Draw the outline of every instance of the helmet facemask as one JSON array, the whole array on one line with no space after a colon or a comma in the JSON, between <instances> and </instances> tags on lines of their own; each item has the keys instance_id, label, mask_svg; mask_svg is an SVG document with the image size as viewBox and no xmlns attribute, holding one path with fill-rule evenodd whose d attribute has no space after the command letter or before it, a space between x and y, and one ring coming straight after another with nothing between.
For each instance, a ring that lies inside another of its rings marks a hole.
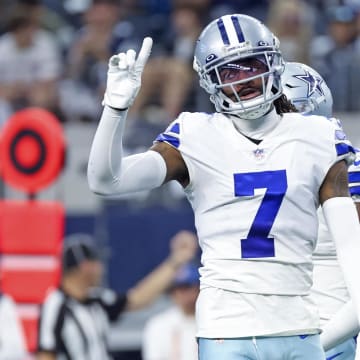
<instances>
[{"instance_id":1,"label":"helmet facemask","mask_svg":"<svg viewBox=\"0 0 360 360\"><path fill-rule=\"evenodd\" d=\"M273 101L281 95L281 88L280 75L283 69L281 56L278 51L271 50L266 51L256 51L244 56L237 53L219 60L209 62L205 68L200 83L206 89L211 89L212 91L210 98L218 112L234 114L246 119L250 119L259 118L269 111ZM250 89L255 89L252 84L256 79L261 79L261 87L259 95L245 99L241 99L243 90L247 91L245 87L238 92L238 87L244 84L248 84ZM223 90L226 89L226 94ZM237 77L236 72L239 73Z\"/></svg>"}]
</instances>

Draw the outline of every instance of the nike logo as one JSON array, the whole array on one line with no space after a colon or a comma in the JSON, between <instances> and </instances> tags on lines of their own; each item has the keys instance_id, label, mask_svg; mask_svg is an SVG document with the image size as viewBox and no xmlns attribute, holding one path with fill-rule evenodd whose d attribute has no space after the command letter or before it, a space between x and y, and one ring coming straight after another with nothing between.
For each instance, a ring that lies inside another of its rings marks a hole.
<instances>
[{"instance_id":1,"label":"nike logo","mask_svg":"<svg viewBox=\"0 0 360 360\"><path fill-rule=\"evenodd\" d=\"M326 359L326 360L330 360L334 359L343 353L344 352L340 352L338 353L333 355L327 358Z\"/></svg>"}]
</instances>

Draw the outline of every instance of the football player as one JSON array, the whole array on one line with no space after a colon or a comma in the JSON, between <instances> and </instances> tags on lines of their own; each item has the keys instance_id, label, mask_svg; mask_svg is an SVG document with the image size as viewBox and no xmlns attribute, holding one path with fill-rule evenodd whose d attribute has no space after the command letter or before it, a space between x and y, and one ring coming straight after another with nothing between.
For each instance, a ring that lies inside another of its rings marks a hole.
<instances>
[{"instance_id":1,"label":"football player","mask_svg":"<svg viewBox=\"0 0 360 360\"><path fill-rule=\"evenodd\" d=\"M123 158L122 142L127 112L140 88L141 74L151 50L152 40L146 37L138 55L131 49L110 58L103 113L93 140L88 166L88 183L93 192L104 195L121 194L152 189L172 180L181 183L194 212L195 223L202 252L201 287L196 313L200 360L277 359L317 360L325 358L319 336L320 329L317 309L309 295L312 282L312 255L317 236L317 208L321 204L335 242L340 262L358 313L360 309L360 285L358 281L360 246L357 241L360 234L355 206L348 193L347 165L353 161L354 151L349 141L341 136L340 129L326 119L304 121L304 115L289 111L297 109L282 95L281 76L284 66L277 39L263 23L248 15L234 14L215 19L201 33L195 47L194 68L199 76L200 84L209 94L216 110L213 114L182 112L155 141L148 151Z\"/></svg>"},{"instance_id":2,"label":"football player","mask_svg":"<svg viewBox=\"0 0 360 360\"><path fill-rule=\"evenodd\" d=\"M320 206L318 210L319 222L318 238L315 250L313 256L314 267L313 272L313 284L312 291L313 297L319 308L320 317L322 328L350 299L341 269L337 260L335 243L332 240ZM307 115L318 115L327 117L337 125L341 125L338 119L332 118L332 108L333 102L331 92L324 80L319 73L312 68L302 63L290 62L286 62L282 80L283 91L286 96L296 107L300 113ZM329 336L326 330L322 336L325 340L326 354L326 359L349 360L353 360L355 356L356 344L355 339L351 336L346 340L331 348L328 346ZM349 187L350 193L358 209L358 214L360 211L360 188L359 184L360 180L360 165L357 160L349 168ZM339 328L344 328L344 316L342 318ZM353 312L353 319L356 319L356 314Z\"/></svg>"}]
</instances>

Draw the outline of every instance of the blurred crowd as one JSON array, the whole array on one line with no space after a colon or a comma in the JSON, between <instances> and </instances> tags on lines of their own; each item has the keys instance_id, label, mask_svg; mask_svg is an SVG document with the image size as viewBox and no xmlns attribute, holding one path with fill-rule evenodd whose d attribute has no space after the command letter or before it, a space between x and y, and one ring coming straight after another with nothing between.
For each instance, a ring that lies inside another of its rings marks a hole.
<instances>
[{"instance_id":1,"label":"blurred crowd","mask_svg":"<svg viewBox=\"0 0 360 360\"><path fill-rule=\"evenodd\" d=\"M360 0L337 1L331 0L94 0L1 0L0 5L1 20L0 25L0 125L15 111L30 106L41 106L55 113L62 122L97 122L102 109L101 103L104 91L108 59L113 54L132 48L138 50L144 36L152 36L154 41L153 53L144 71L142 88L129 114L130 120L125 143L130 149L144 145L148 146L157 134L181 111L211 111L212 106L207 95L197 84L197 76L192 67L194 44L203 27L211 20L227 13L246 13L264 21L280 39L282 52L286 60L304 62L312 66L324 77L334 96L334 112L359 111L360 79Z\"/></svg>"}]
</instances>

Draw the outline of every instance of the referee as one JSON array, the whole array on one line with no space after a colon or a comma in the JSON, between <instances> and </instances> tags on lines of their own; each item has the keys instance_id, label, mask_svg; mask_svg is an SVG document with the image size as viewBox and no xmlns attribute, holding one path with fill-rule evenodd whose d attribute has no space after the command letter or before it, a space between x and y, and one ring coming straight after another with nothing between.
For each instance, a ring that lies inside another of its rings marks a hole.
<instances>
[{"instance_id":1,"label":"referee","mask_svg":"<svg viewBox=\"0 0 360 360\"><path fill-rule=\"evenodd\" d=\"M137 310L147 306L168 288L174 278L178 268L195 257L197 250L197 240L193 233L186 231L180 231L171 240L171 249L169 257L134 287L125 294L118 294L109 289L99 288L102 277L103 266L97 250L89 239L79 235L65 243L63 254L63 275L60 287L49 293L42 306L40 318L38 343L37 360L110 360L107 340L111 321L116 321L122 312L132 310Z\"/></svg>"}]
</instances>

